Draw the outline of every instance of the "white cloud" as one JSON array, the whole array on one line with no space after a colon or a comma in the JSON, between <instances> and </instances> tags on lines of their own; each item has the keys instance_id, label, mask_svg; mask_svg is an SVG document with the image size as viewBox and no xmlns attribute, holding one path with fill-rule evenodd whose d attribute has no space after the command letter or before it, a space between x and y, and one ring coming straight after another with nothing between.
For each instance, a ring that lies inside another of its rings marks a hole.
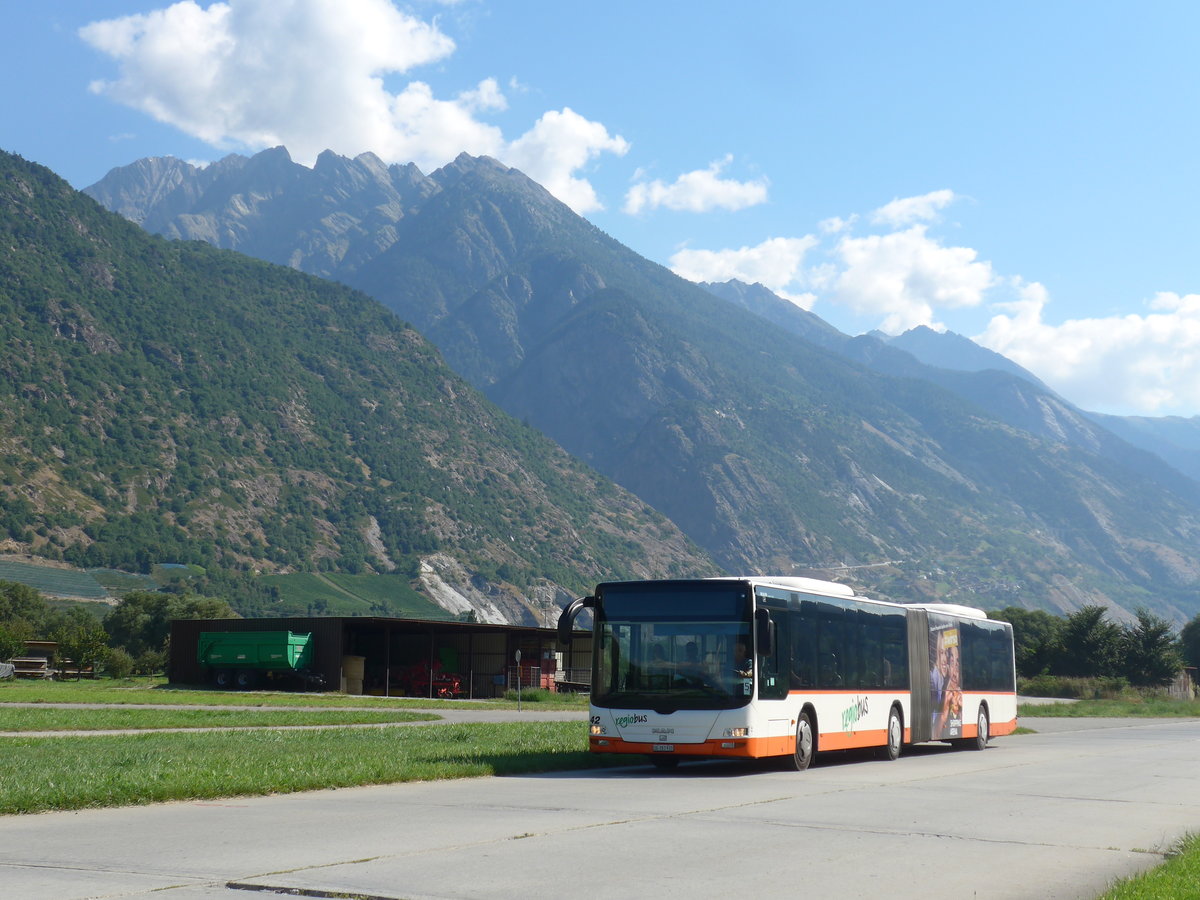
<instances>
[{"instance_id":1,"label":"white cloud","mask_svg":"<svg viewBox=\"0 0 1200 900\"><path fill-rule=\"evenodd\" d=\"M413 79L396 93L384 86L384 75L403 74L451 56L456 44L436 26L399 10L390 0L231 0L206 6L186 0L156 11L93 23L79 30L83 40L120 63L116 80L94 83L91 88L217 147L258 149L283 144L297 161L310 165L325 148L349 156L370 150L389 162L415 162L426 171L444 164L462 152L491 155L521 168L581 213L600 205L590 184L575 174L585 163L604 152L625 153L627 143L569 109L548 112L522 137L509 144L498 127L478 119L479 114L506 109L507 103L495 79L489 78L450 99L438 99L429 84Z\"/></svg>"},{"instance_id":2,"label":"white cloud","mask_svg":"<svg viewBox=\"0 0 1200 900\"><path fill-rule=\"evenodd\" d=\"M801 238L772 238L756 246L716 251L683 249L670 258L670 267L676 274L693 281L720 282L736 279L749 283L759 283L806 309L810 308L815 299L812 294L791 292L788 287L801 284L804 280L803 264L806 253L819 243L815 237L807 236Z\"/></svg>"},{"instance_id":3,"label":"white cloud","mask_svg":"<svg viewBox=\"0 0 1200 900\"><path fill-rule=\"evenodd\" d=\"M766 202L769 183L764 179L743 182L719 177L722 170L733 160L730 155L721 160L715 161L707 168L682 174L670 186L659 180L635 183L627 193L624 211L634 215L662 207L673 210L699 213L719 209L734 211Z\"/></svg>"},{"instance_id":4,"label":"white cloud","mask_svg":"<svg viewBox=\"0 0 1200 900\"><path fill-rule=\"evenodd\" d=\"M1069 320L1054 326L1042 318L1048 302L1047 291L1039 284L1018 283L1020 300L1002 307L1005 312L992 318L984 332L973 339L1027 368L1064 396L1086 409L1127 414L1133 412L1150 415L1189 414L1200 408L1200 294L1159 293L1150 303L1150 314Z\"/></svg>"},{"instance_id":5,"label":"white cloud","mask_svg":"<svg viewBox=\"0 0 1200 900\"><path fill-rule=\"evenodd\" d=\"M956 195L950 189L943 189L920 196L896 199L874 211L871 215L872 222L899 228L918 222L933 220L939 211L949 205L956 199Z\"/></svg>"},{"instance_id":6,"label":"white cloud","mask_svg":"<svg viewBox=\"0 0 1200 900\"><path fill-rule=\"evenodd\" d=\"M836 241L825 260L806 265L806 256L821 244L819 237L774 238L755 246L721 250L680 250L670 260L671 269L685 278L698 281L723 281L733 278L749 282L757 282L809 309L817 300L846 307L859 315L874 318L882 330L895 334L919 325L944 328L937 320L938 310L978 306L996 281L990 262L979 261L975 250L965 247L948 247L928 234L928 226L919 223L901 231L857 237L850 232L858 216L828 218L819 224L821 233ZM891 215L896 221L950 201L951 191L905 201L893 201Z\"/></svg>"},{"instance_id":7,"label":"white cloud","mask_svg":"<svg viewBox=\"0 0 1200 900\"><path fill-rule=\"evenodd\" d=\"M459 95L459 101L465 107L473 110L484 111L502 111L507 109L507 100L501 92L495 79L489 78L480 82L476 90L463 93Z\"/></svg>"},{"instance_id":8,"label":"white cloud","mask_svg":"<svg viewBox=\"0 0 1200 900\"><path fill-rule=\"evenodd\" d=\"M964 247L946 247L928 235L926 225L915 225L905 230L860 238L845 236L839 242L835 251L841 262L841 270L827 299L847 306L857 313L883 317L880 328L889 333L898 333L919 325L937 326L936 309L976 306L983 301L985 293L996 281L990 263L978 261L976 250Z\"/></svg>"},{"instance_id":9,"label":"white cloud","mask_svg":"<svg viewBox=\"0 0 1200 900\"><path fill-rule=\"evenodd\" d=\"M591 184L573 174L602 152L610 152L620 156L628 152L629 144L619 136L610 136L602 123L590 121L568 108L561 111L547 111L531 129L511 144L503 153L503 160L528 175L577 212L582 213L603 208Z\"/></svg>"},{"instance_id":10,"label":"white cloud","mask_svg":"<svg viewBox=\"0 0 1200 900\"><path fill-rule=\"evenodd\" d=\"M844 219L841 217L831 217L821 221L818 225L819 230L823 233L828 234L836 234L844 232L853 226L857 220L857 215L853 215Z\"/></svg>"},{"instance_id":11,"label":"white cloud","mask_svg":"<svg viewBox=\"0 0 1200 900\"><path fill-rule=\"evenodd\" d=\"M447 57L454 49L454 42L438 30L398 11L386 0L235 0L203 7L189 0L159 10L90 24L79 31L82 39L121 62L120 79L94 86L115 99L213 144L233 142L259 147L287 139L298 158L311 159L322 150L316 132L376 138L380 120L387 119L391 100L378 76L385 72L402 72Z\"/></svg>"}]
</instances>

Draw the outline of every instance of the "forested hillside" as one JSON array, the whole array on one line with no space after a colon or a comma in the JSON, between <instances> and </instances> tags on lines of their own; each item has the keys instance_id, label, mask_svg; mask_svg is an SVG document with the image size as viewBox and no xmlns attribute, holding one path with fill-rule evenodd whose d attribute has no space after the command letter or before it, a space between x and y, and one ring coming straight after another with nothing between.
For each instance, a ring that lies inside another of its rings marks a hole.
<instances>
[{"instance_id":1,"label":"forested hillside","mask_svg":"<svg viewBox=\"0 0 1200 900\"><path fill-rule=\"evenodd\" d=\"M1179 622L1200 609L1200 564L1193 555L1200 536L1200 493L1196 485L1064 408L1016 394L1003 410L978 401L992 387L979 377L951 384L934 378L910 355L870 338L847 338L812 316L796 331L686 281L619 244L575 214L523 174L489 159L464 156L426 176L407 166L384 167L368 155L350 161L326 153L312 170L295 164L278 148L251 158L232 157L203 171L177 161L117 169L89 192L164 233L213 241L337 278L367 291L436 342L450 364L511 414L532 424L664 513L729 570L829 575L895 599L945 599L997 608L1014 604L1068 611L1089 603L1154 609ZM1091 443L1058 432L1061 424L1097 438Z\"/></svg>"},{"instance_id":2,"label":"forested hillside","mask_svg":"<svg viewBox=\"0 0 1200 900\"><path fill-rule=\"evenodd\" d=\"M195 242L167 242L111 214L42 167L0 153L0 327L4 336L0 393L0 552L24 552L83 565L146 571L156 562L191 563L212 570L252 573L315 571L398 573L420 589L446 586L471 601L485 620L535 621L553 617L557 603L601 578L716 573L715 567L666 518L566 454L537 431L503 414L450 370L424 339L373 300L339 285Z\"/></svg>"}]
</instances>

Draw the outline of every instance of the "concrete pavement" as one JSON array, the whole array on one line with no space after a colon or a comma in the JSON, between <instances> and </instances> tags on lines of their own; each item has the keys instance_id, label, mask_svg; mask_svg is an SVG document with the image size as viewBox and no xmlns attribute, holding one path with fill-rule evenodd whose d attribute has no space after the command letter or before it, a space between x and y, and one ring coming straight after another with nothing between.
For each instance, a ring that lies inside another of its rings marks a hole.
<instances>
[{"instance_id":1,"label":"concrete pavement","mask_svg":"<svg viewBox=\"0 0 1200 900\"><path fill-rule=\"evenodd\" d=\"M934 745L912 749L893 764L850 754L825 756L805 774L734 763L691 764L665 775L650 767L414 784L109 810L0 818L0 881L5 895L38 900L155 895L161 900L214 900L256 896L248 891L303 891L308 896L408 898L653 897L769 897L922 898L956 895L997 900L1034 897L1079 900L1095 897L1114 877L1154 865L1181 835L1200 826L1200 722L1191 720L1104 726L1096 720L1023 720L1041 733L1000 739L981 754ZM1072 722L1071 730L1038 729L1044 722Z\"/></svg>"}]
</instances>

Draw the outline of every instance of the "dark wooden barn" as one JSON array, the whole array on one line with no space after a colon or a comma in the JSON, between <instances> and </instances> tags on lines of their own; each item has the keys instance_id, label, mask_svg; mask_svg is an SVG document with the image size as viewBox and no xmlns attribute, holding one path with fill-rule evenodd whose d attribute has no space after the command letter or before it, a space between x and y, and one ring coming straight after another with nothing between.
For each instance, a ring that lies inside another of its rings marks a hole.
<instances>
[{"instance_id":1,"label":"dark wooden barn","mask_svg":"<svg viewBox=\"0 0 1200 900\"><path fill-rule=\"evenodd\" d=\"M591 633L580 633L569 646L560 645L555 629L520 626L372 617L299 617L203 620L177 620L172 623L168 677L171 682L198 685L212 682L217 673L198 658L199 635L206 632L288 632L311 635L312 655L308 668L323 681L323 689L387 696L452 696L466 698L491 698L517 686L567 690L586 689L591 659Z\"/></svg>"}]
</instances>

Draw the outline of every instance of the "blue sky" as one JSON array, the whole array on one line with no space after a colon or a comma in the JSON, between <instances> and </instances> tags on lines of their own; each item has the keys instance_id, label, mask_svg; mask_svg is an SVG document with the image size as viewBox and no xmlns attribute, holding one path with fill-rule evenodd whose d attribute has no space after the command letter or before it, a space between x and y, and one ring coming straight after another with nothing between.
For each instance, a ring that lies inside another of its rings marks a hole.
<instances>
[{"instance_id":1,"label":"blue sky","mask_svg":"<svg viewBox=\"0 0 1200 900\"><path fill-rule=\"evenodd\" d=\"M327 147L348 156L366 151L431 170L460 152L487 153L530 174L600 227L642 254L696 280L757 280L850 333L928 325L965 334L1024 365L1084 408L1132 415L1200 414L1200 181L1197 177L1200 6L1182 2L1052 4L684 2L586 4L480 0L399 4L384 0L229 0L225 3L43 0L7 8L0 68L9 87L0 121L0 147L48 166L80 188L143 156L172 155L198 162L284 143L300 163Z\"/></svg>"}]
</instances>

